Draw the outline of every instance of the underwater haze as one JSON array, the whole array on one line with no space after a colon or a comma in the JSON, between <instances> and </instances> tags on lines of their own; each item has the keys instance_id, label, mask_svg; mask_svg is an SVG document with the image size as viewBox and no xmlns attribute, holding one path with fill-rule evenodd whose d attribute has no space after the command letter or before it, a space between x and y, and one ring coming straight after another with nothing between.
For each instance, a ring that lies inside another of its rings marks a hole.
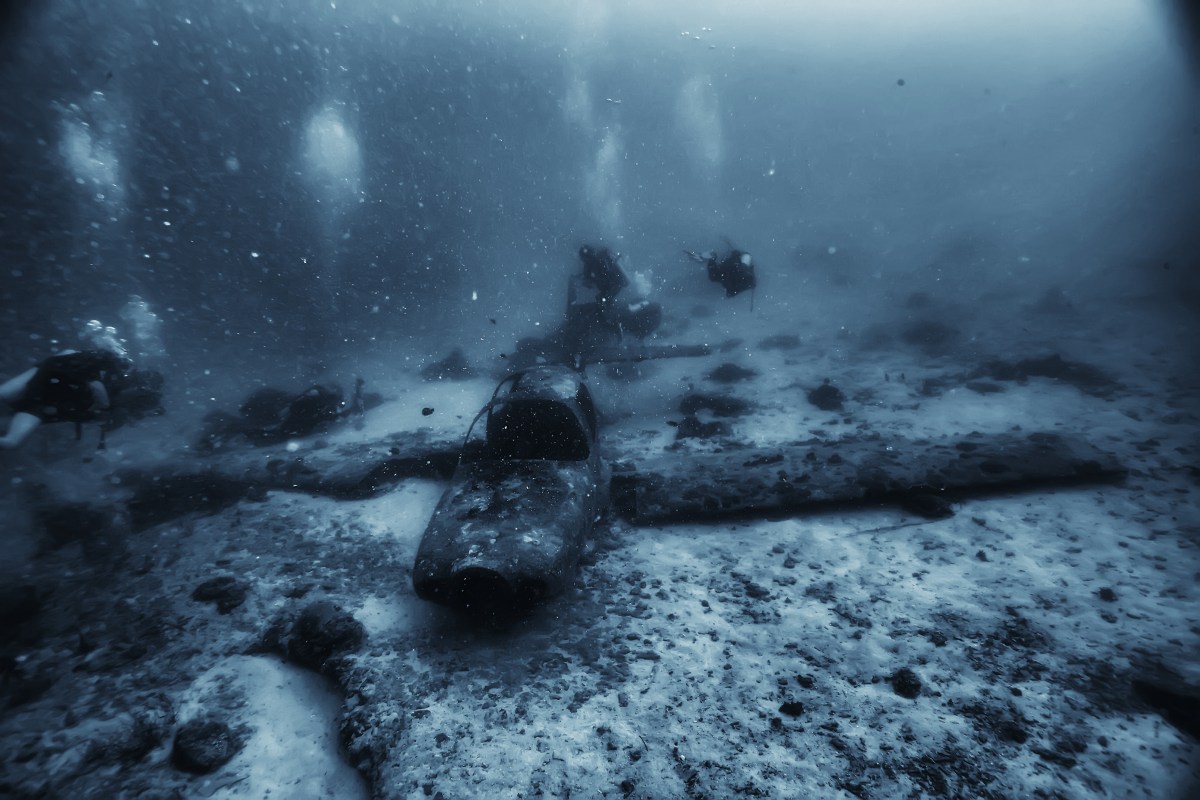
<instances>
[{"instance_id":1,"label":"underwater haze","mask_svg":"<svg viewBox=\"0 0 1200 800\"><path fill-rule=\"evenodd\" d=\"M475 355L495 357L561 307L579 244L607 242L667 309L710 293L679 253L733 243L754 253L761 281L757 303L833 329L862 329L920 292L969 309L1002 337L1016 307L1048 297L1070 303L1092 318L1126 312L1190 326L1197 297L1195 225L1200 168L1200 104L1179 27L1165 5L1130 0L981 3L724 3L138 2L100 4L59 0L10 13L0 65L0 158L6 166L0 205L5 370L12 373L77 340L89 319L119 327L118 312L136 294L163 320L166 345L185 377L242 361L248 369L426 351L420 342L462 338ZM1189 328L1172 330L1181 346L1195 338Z\"/></svg>"},{"instance_id":2,"label":"underwater haze","mask_svg":"<svg viewBox=\"0 0 1200 800\"><path fill-rule=\"evenodd\" d=\"M1200 798L1200 11L1193 0L30 0L0 5L0 781L0 797L322 798L981 798Z\"/></svg>"}]
</instances>

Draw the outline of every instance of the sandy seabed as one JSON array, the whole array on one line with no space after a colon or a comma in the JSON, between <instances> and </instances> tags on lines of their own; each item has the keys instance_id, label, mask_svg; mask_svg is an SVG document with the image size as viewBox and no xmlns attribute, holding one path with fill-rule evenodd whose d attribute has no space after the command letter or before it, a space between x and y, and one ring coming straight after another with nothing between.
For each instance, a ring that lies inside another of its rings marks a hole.
<instances>
[{"instance_id":1,"label":"sandy seabed","mask_svg":"<svg viewBox=\"0 0 1200 800\"><path fill-rule=\"evenodd\" d=\"M692 388L727 390L754 403L753 412L731 421L730 441L767 445L877 435L903 443L1018 430L1070 432L1117 456L1130 472L1124 482L965 499L950 519L929 521L890 507L845 508L788 519L638 527L611 517L596 531L572 590L509 626L476 625L413 597L410 574L416 546L444 484L410 479L367 501L343 501L277 492L134 532L117 518L71 540L47 542L35 523L11 533L10 586L31 586L36 610L13 625L3 650L6 709L0 727L0 797L408 798L1047 797L1188 798L1200 788L1200 745L1167 718L1200 692L1200 485L1197 480L1197 387L1179 380L1171 351L1117 339L1102 348L1061 340L1054 349L1105 368L1121 385L1104 398L1042 377L979 393L961 377L979 362L963 355L808 336L764 350L752 340L701 359L650 363L625 375L592 366L590 381L607 421L600 437L610 459L678 458L724 446L720 440L673 443L679 398ZM68 500L117 498L114 470L174 454L184 435L162 420L117 434L108 453L82 458L64 439L5 466L17 520L40 484ZM344 427L322 436L321 447L424 427L457 439L495 386L491 378L426 383L413 369L378 382L386 400L359 431ZM322 677L262 646L272 625L315 600L330 600L362 623L366 641ZM241 748L217 771L197 777L172 766L172 740L180 726L201 716L218 718L236 733ZM192 597L196 585L227 575L247 585L245 600L227 613ZM848 395L843 412L821 412L804 397L827 377ZM705 374L731 361L758 373L727 388L713 385ZM701 322L677 333L679 341L723 341L718 324ZM1051 352L1013 343L1008 358Z\"/></svg>"}]
</instances>

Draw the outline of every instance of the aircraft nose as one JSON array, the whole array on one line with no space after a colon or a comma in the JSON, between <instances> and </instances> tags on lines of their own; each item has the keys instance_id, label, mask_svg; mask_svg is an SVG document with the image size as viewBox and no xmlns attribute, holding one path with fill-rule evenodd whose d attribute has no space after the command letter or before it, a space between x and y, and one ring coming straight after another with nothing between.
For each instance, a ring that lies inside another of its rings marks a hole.
<instances>
[{"instance_id":1,"label":"aircraft nose","mask_svg":"<svg viewBox=\"0 0 1200 800\"><path fill-rule=\"evenodd\" d=\"M428 582L419 587L418 594L473 616L490 618L498 616L505 616L527 610L545 598L547 594L547 588L544 582L531 578L507 576L496 570L476 565L457 570L435 587Z\"/></svg>"}]
</instances>

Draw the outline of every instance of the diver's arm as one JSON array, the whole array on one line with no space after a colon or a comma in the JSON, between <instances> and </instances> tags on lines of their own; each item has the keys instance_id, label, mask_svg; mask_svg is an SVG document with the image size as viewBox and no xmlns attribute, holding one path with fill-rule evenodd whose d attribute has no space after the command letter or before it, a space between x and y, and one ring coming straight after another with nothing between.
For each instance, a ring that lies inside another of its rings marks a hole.
<instances>
[{"instance_id":1,"label":"diver's arm","mask_svg":"<svg viewBox=\"0 0 1200 800\"><path fill-rule=\"evenodd\" d=\"M19 399L24 392L29 383L37 372L37 368L34 367L14 377L0 385L0 401L11 403Z\"/></svg>"}]
</instances>

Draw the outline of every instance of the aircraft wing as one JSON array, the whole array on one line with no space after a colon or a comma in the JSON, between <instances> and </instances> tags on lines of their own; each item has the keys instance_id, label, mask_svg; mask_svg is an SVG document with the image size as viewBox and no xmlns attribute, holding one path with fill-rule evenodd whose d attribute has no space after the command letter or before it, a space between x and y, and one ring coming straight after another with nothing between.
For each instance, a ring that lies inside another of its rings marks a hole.
<instances>
[{"instance_id":1,"label":"aircraft wing","mask_svg":"<svg viewBox=\"0 0 1200 800\"><path fill-rule=\"evenodd\" d=\"M731 517L786 516L823 506L839 504L907 504L917 495L951 497L1067 484L1111 481L1125 475L1118 461L1083 441L1051 433L988 435L974 433L943 441L870 439L832 443L818 442L768 449L740 449L710 454L670 455L613 465L612 500L614 511L638 524Z\"/></svg>"}]
</instances>

